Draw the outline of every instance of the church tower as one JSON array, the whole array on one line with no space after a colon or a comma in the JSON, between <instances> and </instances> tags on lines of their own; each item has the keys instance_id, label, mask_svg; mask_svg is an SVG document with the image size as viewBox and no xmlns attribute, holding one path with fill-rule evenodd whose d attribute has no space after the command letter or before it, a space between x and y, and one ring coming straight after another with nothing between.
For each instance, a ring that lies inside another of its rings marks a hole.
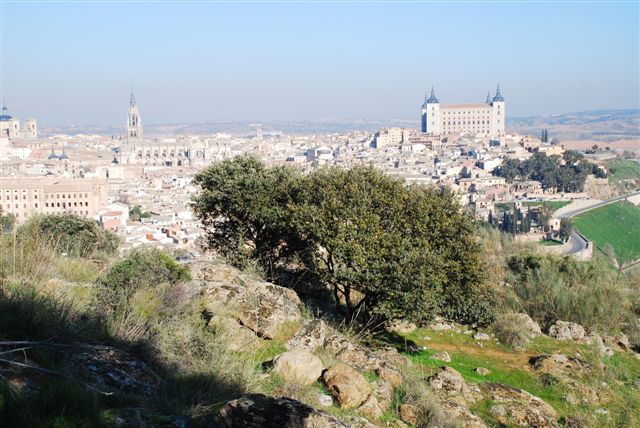
<instances>
[{"instance_id":1,"label":"church tower","mask_svg":"<svg viewBox=\"0 0 640 428\"><path fill-rule=\"evenodd\" d=\"M143 130L140 116L140 112L135 99L134 94L132 89L131 94L130 105L128 110L127 131L127 142L135 142L141 140L143 136Z\"/></svg>"}]
</instances>

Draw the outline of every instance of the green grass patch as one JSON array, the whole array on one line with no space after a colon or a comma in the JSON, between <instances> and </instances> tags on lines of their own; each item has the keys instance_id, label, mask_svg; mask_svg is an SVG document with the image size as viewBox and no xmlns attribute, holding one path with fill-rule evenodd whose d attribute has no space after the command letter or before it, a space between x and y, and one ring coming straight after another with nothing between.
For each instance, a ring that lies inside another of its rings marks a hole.
<instances>
[{"instance_id":1,"label":"green grass patch","mask_svg":"<svg viewBox=\"0 0 640 428\"><path fill-rule=\"evenodd\" d=\"M608 178L610 182L618 182L623 180L632 179L640 180L640 163L632 160L613 160L606 163L606 165L609 171L609 176Z\"/></svg>"},{"instance_id":2,"label":"green grass patch","mask_svg":"<svg viewBox=\"0 0 640 428\"><path fill-rule=\"evenodd\" d=\"M615 251L618 262L624 264L632 261L640 257L640 209L629 202L624 201L605 206L589 211L574 218L574 225L580 232L593 242L599 250L603 251L605 244L609 243Z\"/></svg>"}]
</instances>

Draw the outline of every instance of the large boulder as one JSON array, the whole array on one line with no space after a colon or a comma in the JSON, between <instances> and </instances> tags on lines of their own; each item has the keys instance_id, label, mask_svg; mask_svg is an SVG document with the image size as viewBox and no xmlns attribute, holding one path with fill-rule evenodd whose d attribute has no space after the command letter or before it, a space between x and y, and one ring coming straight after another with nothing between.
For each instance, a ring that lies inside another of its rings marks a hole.
<instances>
[{"instance_id":1,"label":"large boulder","mask_svg":"<svg viewBox=\"0 0 640 428\"><path fill-rule=\"evenodd\" d=\"M466 406L452 401L442 401L440 404L444 414L450 420L455 422L457 426L464 428L486 428L486 424L482 420L482 419L470 412Z\"/></svg>"},{"instance_id":2,"label":"large boulder","mask_svg":"<svg viewBox=\"0 0 640 428\"><path fill-rule=\"evenodd\" d=\"M386 329L391 332L401 334L407 334L412 332L416 330L417 326L413 323L405 320L392 320L387 325Z\"/></svg>"},{"instance_id":3,"label":"large boulder","mask_svg":"<svg viewBox=\"0 0 640 428\"><path fill-rule=\"evenodd\" d=\"M521 389L499 383L490 382L480 383L480 387L485 398L495 403L490 410L496 419L502 424L508 426L545 428L555 428L559 426L557 420L556 412L551 406L539 398Z\"/></svg>"},{"instance_id":4,"label":"large boulder","mask_svg":"<svg viewBox=\"0 0 640 428\"><path fill-rule=\"evenodd\" d=\"M375 370L387 363L384 358L367 348L353 343L343 336L339 335L332 335L327 337L324 343L324 349L331 355L336 357L339 361L361 370Z\"/></svg>"},{"instance_id":5,"label":"large boulder","mask_svg":"<svg viewBox=\"0 0 640 428\"><path fill-rule=\"evenodd\" d=\"M70 372L80 372L81 376L98 389L104 391L110 391L117 390L130 394L150 396L156 395L160 381L157 375L141 360L122 350L106 346L97 346L85 351L68 354L67 364Z\"/></svg>"},{"instance_id":6,"label":"large boulder","mask_svg":"<svg viewBox=\"0 0 640 428\"><path fill-rule=\"evenodd\" d=\"M216 314L230 316L262 338L271 339L282 334L287 330L294 330L290 333L295 333L303 319L299 308L301 303L299 298L293 290L275 285L271 283L257 280L244 275L231 267L212 264L208 265L197 264L194 276L194 280L200 287L206 311L212 314Z\"/></svg>"},{"instance_id":7,"label":"large boulder","mask_svg":"<svg viewBox=\"0 0 640 428\"><path fill-rule=\"evenodd\" d=\"M512 315L519 325L524 325L530 337L535 337L543 334L539 325L539 324L534 321L528 314L524 313L517 313Z\"/></svg>"},{"instance_id":8,"label":"large boulder","mask_svg":"<svg viewBox=\"0 0 640 428\"><path fill-rule=\"evenodd\" d=\"M529 362L535 370L540 372L563 376L574 377L590 367L586 362L574 357L572 357L562 354L555 354L551 355L542 355L529 358Z\"/></svg>"},{"instance_id":9,"label":"large boulder","mask_svg":"<svg viewBox=\"0 0 640 428\"><path fill-rule=\"evenodd\" d=\"M300 402L286 397L274 398L259 394L248 394L238 399L228 402L220 411L217 417L215 426L227 428L280 428L285 427L308 428L348 428L349 426L333 416Z\"/></svg>"},{"instance_id":10,"label":"large boulder","mask_svg":"<svg viewBox=\"0 0 640 428\"><path fill-rule=\"evenodd\" d=\"M575 341L584 339L586 335L585 329L580 325L575 323L564 321L556 321L549 329L549 336L550 336L559 340L573 340Z\"/></svg>"},{"instance_id":11,"label":"large boulder","mask_svg":"<svg viewBox=\"0 0 640 428\"><path fill-rule=\"evenodd\" d=\"M375 420L379 419L383 416L384 412L374 394L371 394L364 402L364 403L359 406L358 409L363 415L370 419Z\"/></svg>"},{"instance_id":12,"label":"large boulder","mask_svg":"<svg viewBox=\"0 0 640 428\"><path fill-rule=\"evenodd\" d=\"M327 387L342 408L346 409L358 407L368 398L372 391L371 385L366 380L360 373L351 367L343 363L339 363L325 371L323 375L323 379Z\"/></svg>"},{"instance_id":13,"label":"large boulder","mask_svg":"<svg viewBox=\"0 0 640 428\"><path fill-rule=\"evenodd\" d=\"M329 332L329 330L325 322L320 319L314 319L305 323L296 334L295 336L285 343L285 347L289 350L303 350L312 352L323 345Z\"/></svg>"},{"instance_id":14,"label":"large boulder","mask_svg":"<svg viewBox=\"0 0 640 428\"><path fill-rule=\"evenodd\" d=\"M287 381L301 385L311 385L321 376L324 368L322 362L319 358L307 351L288 351L277 356L273 361L273 371Z\"/></svg>"},{"instance_id":15,"label":"large boulder","mask_svg":"<svg viewBox=\"0 0 640 428\"><path fill-rule=\"evenodd\" d=\"M442 397L447 397L448 399L462 403L470 402L474 402L475 398L472 392L467 386L465 381L458 371L448 366L442 366L437 372L427 378L427 382L435 393Z\"/></svg>"},{"instance_id":16,"label":"large boulder","mask_svg":"<svg viewBox=\"0 0 640 428\"><path fill-rule=\"evenodd\" d=\"M420 413L418 407L412 404L403 404L399 406L398 411L401 420L405 422L415 426L418 424L419 414Z\"/></svg>"}]
</instances>

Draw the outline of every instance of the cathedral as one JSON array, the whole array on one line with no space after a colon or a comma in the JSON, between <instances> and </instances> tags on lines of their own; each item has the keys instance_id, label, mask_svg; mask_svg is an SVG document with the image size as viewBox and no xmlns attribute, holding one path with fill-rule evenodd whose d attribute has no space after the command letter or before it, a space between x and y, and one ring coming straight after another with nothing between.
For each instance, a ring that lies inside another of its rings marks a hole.
<instances>
[{"instance_id":1,"label":"cathedral","mask_svg":"<svg viewBox=\"0 0 640 428\"><path fill-rule=\"evenodd\" d=\"M120 156L114 158L113 163L134 164L141 164L147 166L176 166L205 165L209 163L213 156L221 155L225 148L211 143L207 140L181 140L169 139L161 140L156 138L149 140L143 140L143 129L140 111L132 90L128 111L125 143L120 149Z\"/></svg>"},{"instance_id":2,"label":"cathedral","mask_svg":"<svg viewBox=\"0 0 640 428\"><path fill-rule=\"evenodd\" d=\"M505 102L498 85L495 95L492 99L488 93L485 103L441 105L432 87L430 96L426 96L421 110L421 131L432 135L469 134L491 138L499 138L505 135Z\"/></svg>"}]
</instances>

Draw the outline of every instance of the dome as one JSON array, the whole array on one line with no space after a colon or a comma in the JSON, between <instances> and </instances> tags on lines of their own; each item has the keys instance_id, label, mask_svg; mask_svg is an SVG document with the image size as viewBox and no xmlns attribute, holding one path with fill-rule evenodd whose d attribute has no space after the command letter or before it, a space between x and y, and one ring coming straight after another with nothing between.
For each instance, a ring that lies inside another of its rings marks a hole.
<instances>
[{"instance_id":1,"label":"dome","mask_svg":"<svg viewBox=\"0 0 640 428\"><path fill-rule=\"evenodd\" d=\"M56 153L52 150L49 156L48 157L49 160L59 159L59 157L55 154Z\"/></svg>"},{"instance_id":2,"label":"dome","mask_svg":"<svg viewBox=\"0 0 640 428\"><path fill-rule=\"evenodd\" d=\"M13 119L13 116L12 116L7 113L7 109L6 106L2 108L2 113L0 116L0 121L9 121Z\"/></svg>"},{"instance_id":3,"label":"dome","mask_svg":"<svg viewBox=\"0 0 640 428\"><path fill-rule=\"evenodd\" d=\"M68 160L69 158L67 154L66 154L64 150L63 151L59 157L60 160Z\"/></svg>"},{"instance_id":4,"label":"dome","mask_svg":"<svg viewBox=\"0 0 640 428\"><path fill-rule=\"evenodd\" d=\"M501 102L505 100L501 94L499 85L498 85L496 94L494 98L493 97L493 102L501 101Z\"/></svg>"}]
</instances>

